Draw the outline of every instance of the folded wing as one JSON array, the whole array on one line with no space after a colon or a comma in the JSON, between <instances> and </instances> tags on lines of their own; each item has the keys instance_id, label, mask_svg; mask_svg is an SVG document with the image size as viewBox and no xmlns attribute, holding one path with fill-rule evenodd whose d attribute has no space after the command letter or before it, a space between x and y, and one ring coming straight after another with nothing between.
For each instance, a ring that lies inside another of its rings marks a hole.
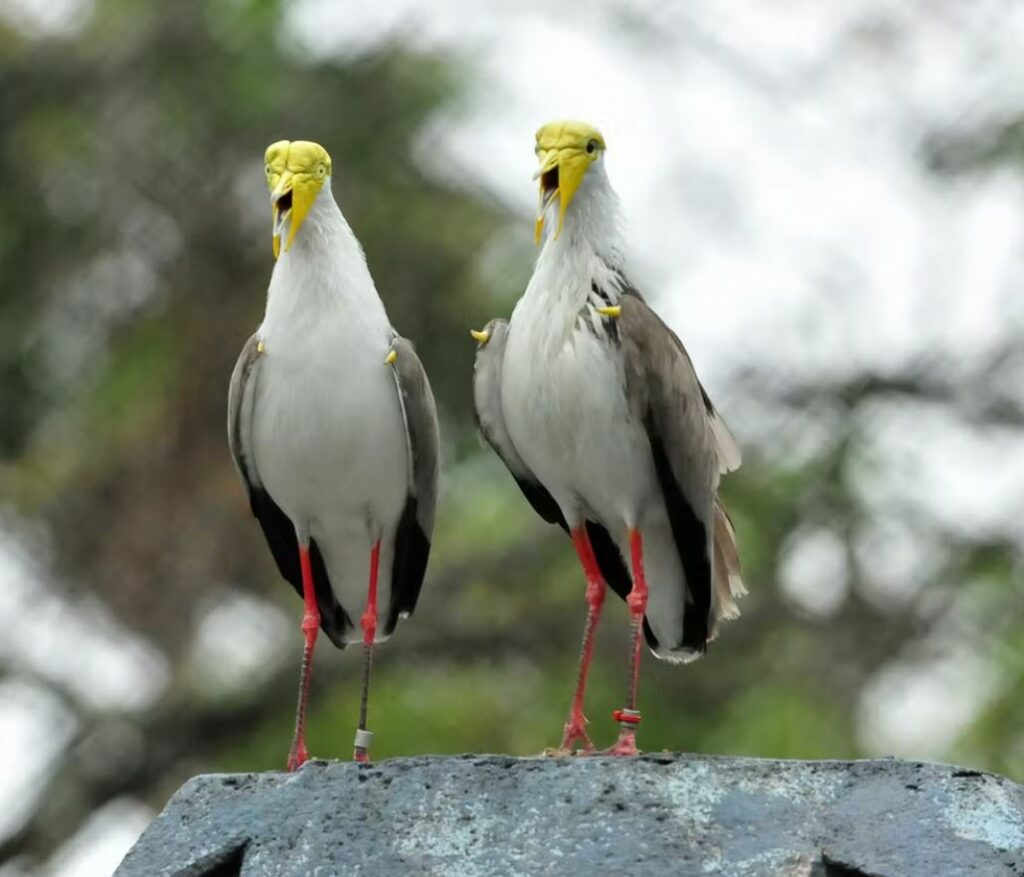
<instances>
[{"instance_id":1,"label":"folded wing","mask_svg":"<svg viewBox=\"0 0 1024 877\"><path fill-rule=\"evenodd\" d=\"M255 333L245 344L234 369L230 382L228 402L228 440L233 461L248 496L252 512L259 522L281 574L302 597L303 591L296 533L292 522L276 503L262 484L252 452L252 428L262 352ZM335 645L342 649L345 645L343 635L346 628L351 626L351 621L334 594L319 547L310 540L310 559L322 629Z\"/></svg>"}]
</instances>

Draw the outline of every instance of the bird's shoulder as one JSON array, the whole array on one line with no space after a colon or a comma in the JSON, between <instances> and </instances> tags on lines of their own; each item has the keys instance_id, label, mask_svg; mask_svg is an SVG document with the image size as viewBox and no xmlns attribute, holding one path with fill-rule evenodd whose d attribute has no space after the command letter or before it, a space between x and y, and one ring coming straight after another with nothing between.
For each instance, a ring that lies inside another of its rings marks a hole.
<instances>
[{"instance_id":1,"label":"bird's shoulder","mask_svg":"<svg viewBox=\"0 0 1024 877\"><path fill-rule=\"evenodd\" d=\"M739 447L698 376L693 361L680 338L633 288L621 296L618 322L626 384L631 395L644 410L644 415L651 414L660 421L687 422L692 426L703 425L701 433L706 435L715 446L721 472L729 472L739 467L741 460Z\"/></svg>"}]
</instances>

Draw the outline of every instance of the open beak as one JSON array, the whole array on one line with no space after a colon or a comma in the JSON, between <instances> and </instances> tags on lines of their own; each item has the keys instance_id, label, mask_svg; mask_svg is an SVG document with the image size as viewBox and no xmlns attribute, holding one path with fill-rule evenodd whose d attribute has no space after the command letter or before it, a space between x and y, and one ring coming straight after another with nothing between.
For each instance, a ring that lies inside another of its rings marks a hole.
<instances>
[{"instance_id":1,"label":"open beak","mask_svg":"<svg viewBox=\"0 0 1024 877\"><path fill-rule=\"evenodd\" d=\"M540 158L541 163L540 167L535 173L533 179L539 180L539 195L538 210L535 228L535 243L539 245L543 230L546 210L558 193L559 185L559 152L556 148L541 153Z\"/></svg>"},{"instance_id":2,"label":"open beak","mask_svg":"<svg viewBox=\"0 0 1024 877\"><path fill-rule=\"evenodd\" d=\"M271 195L271 200L273 215L273 248L275 259L279 258L281 250L281 235L286 224L292 218L294 175L285 170ZM289 235L289 245L291 240L291 235Z\"/></svg>"},{"instance_id":3,"label":"open beak","mask_svg":"<svg viewBox=\"0 0 1024 877\"><path fill-rule=\"evenodd\" d=\"M558 223L554 235L554 239L558 238L562 230L567 209L581 183L590 161L580 149L555 147L539 152L540 166L533 178L539 180L539 194L538 213L535 226L535 243L539 245L542 237L547 210L557 195L559 201Z\"/></svg>"},{"instance_id":4,"label":"open beak","mask_svg":"<svg viewBox=\"0 0 1024 877\"><path fill-rule=\"evenodd\" d=\"M303 172L297 174L285 170L271 194L271 202L273 213L273 236L275 259L289 249L298 231L313 205L321 188L321 183ZM282 234L287 228L287 235Z\"/></svg>"}]
</instances>

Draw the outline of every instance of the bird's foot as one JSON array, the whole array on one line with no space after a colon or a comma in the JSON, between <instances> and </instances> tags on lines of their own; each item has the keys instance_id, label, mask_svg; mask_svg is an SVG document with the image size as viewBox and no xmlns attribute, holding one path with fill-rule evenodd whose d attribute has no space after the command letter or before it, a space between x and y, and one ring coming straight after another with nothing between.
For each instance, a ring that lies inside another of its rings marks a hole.
<instances>
[{"instance_id":1,"label":"bird's foot","mask_svg":"<svg viewBox=\"0 0 1024 877\"><path fill-rule=\"evenodd\" d=\"M296 772L302 765L308 761L310 757L305 744L304 740L300 739L294 742L288 757L286 765L288 772Z\"/></svg>"},{"instance_id":2,"label":"bird's foot","mask_svg":"<svg viewBox=\"0 0 1024 877\"><path fill-rule=\"evenodd\" d=\"M635 756L640 754L635 742L636 729L641 720L641 714L634 709L622 709L613 711L613 718L620 724L620 732L619 737L615 744L602 752L601 755L620 756Z\"/></svg>"},{"instance_id":3,"label":"bird's foot","mask_svg":"<svg viewBox=\"0 0 1024 877\"><path fill-rule=\"evenodd\" d=\"M587 753L593 753L595 748L586 731L586 719L581 712L574 712L564 727L563 739L559 751L568 754L574 753L574 744L578 741L582 741L582 752Z\"/></svg>"},{"instance_id":4,"label":"bird's foot","mask_svg":"<svg viewBox=\"0 0 1024 877\"><path fill-rule=\"evenodd\" d=\"M619 740L609 748L601 752L602 755L613 756L636 756L640 754L635 741L635 731L631 729L620 732Z\"/></svg>"},{"instance_id":5,"label":"bird's foot","mask_svg":"<svg viewBox=\"0 0 1024 877\"><path fill-rule=\"evenodd\" d=\"M590 755L594 754L594 750L589 750L575 749L563 747L546 747L540 754L541 757L550 758L565 758Z\"/></svg>"}]
</instances>

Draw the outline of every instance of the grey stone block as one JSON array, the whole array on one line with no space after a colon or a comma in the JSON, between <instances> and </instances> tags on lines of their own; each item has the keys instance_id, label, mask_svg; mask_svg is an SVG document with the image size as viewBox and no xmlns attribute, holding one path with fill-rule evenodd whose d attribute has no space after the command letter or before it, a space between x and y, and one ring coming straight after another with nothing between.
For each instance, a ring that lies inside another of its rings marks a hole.
<instances>
[{"instance_id":1,"label":"grey stone block","mask_svg":"<svg viewBox=\"0 0 1024 877\"><path fill-rule=\"evenodd\" d=\"M808 762L664 754L631 759L477 756L400 758L369 764L309 762L296 774L203 775L186 782L125 858L116 877L330 877L334 875L560 875L727 875L731 877L967 877L1024 875L1024 788L1003 778L944 765L900 761Z\"/></svg>"}]
</instances>

